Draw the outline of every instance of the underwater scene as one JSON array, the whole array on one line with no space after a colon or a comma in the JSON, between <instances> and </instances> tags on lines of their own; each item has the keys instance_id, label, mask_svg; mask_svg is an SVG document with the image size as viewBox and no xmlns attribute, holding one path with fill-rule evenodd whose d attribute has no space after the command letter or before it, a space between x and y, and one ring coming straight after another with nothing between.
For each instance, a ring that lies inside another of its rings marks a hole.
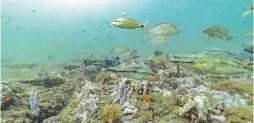
<instances>
[{"instance_id":1,"label":"underwater scene","mask_svg":"<svg viewBox=\"0 0 254 123\"><path fill-rule=\"evenodd\" d=\"M253 0L247 0L1 0L1 123L8 123L253 123Z\"/></svg>"}]
</instances>

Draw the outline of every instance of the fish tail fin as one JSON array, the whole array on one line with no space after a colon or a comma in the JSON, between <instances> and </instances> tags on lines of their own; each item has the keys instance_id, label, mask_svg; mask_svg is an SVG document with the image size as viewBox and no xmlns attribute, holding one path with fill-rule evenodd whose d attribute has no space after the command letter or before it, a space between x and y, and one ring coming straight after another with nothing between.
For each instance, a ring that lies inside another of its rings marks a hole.
<instances>
[{"instance_id":1,"label":"fish tail fin","mask_svg":"<svg viewBox=\"0 0 254 123\"><path fill-rule=\"evenodd\" d=\"M146 27L146 25L149 23L149 21L147 21L143 25L140 26L143 28L143 27ZM142 27L142 26L144 26Z\"/></svg>"},{"instance_id":2,"label":"fish tail fin","mask_svg":"<svg viewBox=\"0 0 254 123\"><path fill-rule=\"evenodd\" d=\"M228 36L225 38L229 41L234 37L232 36Z\"/></svg>"},{"instance_id":3,"label":"fish tail fin","mask_svg":"<svg viewBox=\"0 0 254 123\"><path fill-rule=\"evenodd\" d=\"M145 27L143 27L144 35L147 34L149 34L149 29Z\"/></svg>"},{"instance_id":4,"label":"fish tail fin","mask_svg":"<svg viewBox=\"0 0 254 123\"><path fill-rule=\"evenodd\" d=\"M146 21L145 23L141 25L142 30L143 28L144 35L147 34L149 34L149 30L146 26L149 22L150 21Z\"/></svg>"},{"instance_id":5,"label":"fish tail fin","mask_svg":"<svg viewBox=\"0 0 254 123\"><path fill-rule=\"evenodd\" d=\"M245 12L244 11L243 16L246 16L252 13L252 10L249 10Z\"/></svg>"}]
</instances>

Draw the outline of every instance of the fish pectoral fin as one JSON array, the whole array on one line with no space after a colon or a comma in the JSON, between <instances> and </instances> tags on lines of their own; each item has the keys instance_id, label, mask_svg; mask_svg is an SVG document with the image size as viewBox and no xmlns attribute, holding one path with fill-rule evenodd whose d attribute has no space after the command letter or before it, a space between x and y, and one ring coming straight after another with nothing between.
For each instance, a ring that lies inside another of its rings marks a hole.
<instances>
[{"instance_id":1,"label":"fish pectoral fin","mask_svg":"<svg viewBox=\"0 0 254 123\"><path fill-rule=\"evenodd\" d=\"M168 36L154 36L150 41L150 43L155 44L168 44Z\"/></svg>"},{"instance_id":2,"label":"fish pectoral fin","mask_svg":"<svg viewBox=\"0 0 254 123\"><path fill-rule=\"evenodd\" d=\"M124 29L124 23L120 23L122 24L122 28Z\"/></svg>"},{"instance_id":3,"label":"fish pectoral fin","mask_svg":"<svg viewBox=\"0 0 254 123\"><path fill-rule=\"evenodd\" d=\"M166 41L167 40L168 42L168 36L161 36L160 35L161 39Z\"/></svg>"},{"instance_id":4,"label":"fish pectoral fin","mask_svg":"<svg viewBox=\"0 0 254 123\"><path fill-rule=\"evenodd\" d=\"M222 40L224 38L222 37L216 37Z\"/></svg>"},{"instance_id":5,"label":"fish pectoral fin","mask_svg":"<svg viewBox=\"0 0 254 123\"><path fill-rule=\"evenodd\" d=\"M234 37L232 36L228 36L225 38L229 41Z\"/></svg>"},{"instance_id":6,"label":"fish pectoral fin","mask_svg":"<svg viewBox=\"0 0 254 123\"><path fill-rule=\"evenodd\" d=\"M216 40L220 39L221 40L224 38L222 37L211 36L212 38L210 39Z\"/></svg>"},{"instance_id":7,"label":"fish pectoral fin","mask_svg":"<svg viewBox=\"0 0 254 123\"><path fill-rule=\"evenodd\" d=\"M210 40L210 36L207 34L204 35L204 40Z\"/></svg>"}]
</instances>

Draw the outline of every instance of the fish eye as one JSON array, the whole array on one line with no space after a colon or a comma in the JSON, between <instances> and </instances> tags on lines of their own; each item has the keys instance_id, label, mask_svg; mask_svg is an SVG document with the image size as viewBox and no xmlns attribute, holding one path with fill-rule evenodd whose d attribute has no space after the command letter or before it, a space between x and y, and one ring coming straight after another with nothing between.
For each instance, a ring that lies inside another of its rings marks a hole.
<instances>
[{"instance_id":1,"label":"fish eye","mask_svg":"<svg viewBox=\"0 0 254 123\"><path fill-rule=\"evenodd\" d=\"M118 22L116 19L115 22Z\"/></svg>"},{"instance_id":2,"label":"fish eye","mask_svg":"<svg viewBox=\"0 0 254 123\"><path fill-rule=\"evenodd\" d=\"M172 25L171 27L176 30L177 29L176 26Z\"/></svg>"}]
</instances>

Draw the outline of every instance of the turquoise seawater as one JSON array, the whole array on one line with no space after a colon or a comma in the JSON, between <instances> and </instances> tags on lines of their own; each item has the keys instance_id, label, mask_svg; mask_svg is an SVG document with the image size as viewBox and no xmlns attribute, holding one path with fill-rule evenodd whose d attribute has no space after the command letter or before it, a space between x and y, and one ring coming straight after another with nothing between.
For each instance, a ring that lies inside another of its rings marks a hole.
<instances>
[{"instance_id":1,"label":"turquoise seawater","mask_svg":"<svg viewBox=\"0 0 254 123\"><path fill-rule=\"evenodd\" d=\"M243 16L243 13L248 10L252 3L250 0L120 0L32 0L1 0L1 46L1 55L2 59L11 59L12 63L25 62L29 62L41 64L56 64L68 61L73 58L76 54L81 53L93 54L95 56L108 55L110 48L116 45L124 45L135 50L142 56L152 55L155 50L160 49L170 54L176 53L197 52L207 48L215 47L227 50L238 52L242 52L242 44L247 41L251 41L252 37L243 36L245 32L253 27L253 15ZM149 21L147 27L151 28L162 22L166 22L176 25L180 30L179 34L169 36L169 40L173 42L166 45L158 45L152 46L148 43L149 36L143 36L143 32L141 29L131 30L125 30L111 25L112 21L120 17L123 12L128 12L126 17L131 18L141 23ZM222 40L205 41L203 30L214 25L219 25L229 30L233 37L232 41ZM48 56L52 56L56 59L48 59Z\"/></svg>"}]
</instances>

